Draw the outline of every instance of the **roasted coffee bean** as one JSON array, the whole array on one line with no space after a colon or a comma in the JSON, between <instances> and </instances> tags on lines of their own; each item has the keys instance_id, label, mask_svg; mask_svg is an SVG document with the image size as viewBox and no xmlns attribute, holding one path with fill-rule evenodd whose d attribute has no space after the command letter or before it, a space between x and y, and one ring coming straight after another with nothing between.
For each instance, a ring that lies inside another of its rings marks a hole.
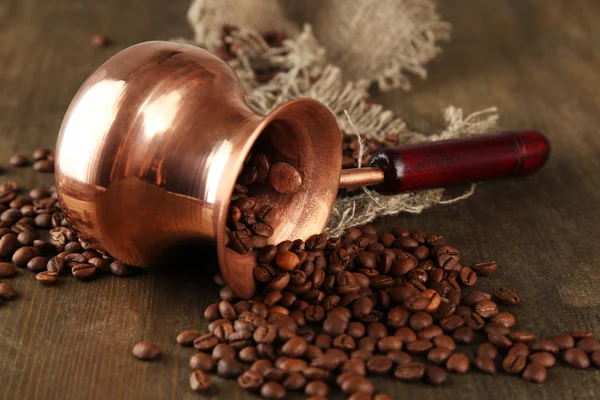
<instances>
[{"instance_id":1,"label":"roasted coffee bean","mask_svg":"<svg viewBox=\"0 0 600 400\"><path fill-rule=\"evenodd\" d=\"M28 157L22 154L13 154L9 159L9 164L16 167L23 167L29 165L30 161Z\"/></svg>"},{"instance_id":2,"label":"roasted coffee bean","mask_svg":"<svg viewBox=\"0 0 600 400\"><path fill-rule=\"evenodd\" d=\"M575 346L575 342L574 338L570 335L566 334L558 334L552 338L552 341L556 344L558 348L562 351L566 350Z\"/></svg>"},{"instance_id":3,"label":"roasted coffee bean","mask_svg":"<svg viewBox=\"0 0 600 400\"><path fill-rule=\"evenodd\" d=\"M211 382L210 378L203 370L197 369L191 373L189 380L190 388L194 391L199 392L203 392L209 390L211 386Z\"/></svg>"},{"instance_id":4,"label":"roasted coffee bean","mask_svg":"<svg viewBox=\"0 0 600 400\"><path fill-rule=\"evenodd\" d=\"M527 359L526 356L514 354L508 354L502 362L502 368L507 372L513 374L519 374L525 369Z\"/></svg>"},{"instance_id":5,"label":"roasted coffee bean","mask_svg":"<svg viewBox=\"0 0 600 400\"><path fill-rule=\"evenodd\" d=\"M423 339L419 339L415 341L407 344L405 348L408 353L413 354L421 354L425 353L430 350L433 346L433 345L429 340Z\"/></svg>"},{"instance_id":6,"label":"roasted coffee bean","mask_svg":"<svg viewBox=\"0 0 600 400\"><path fill-rule=\"evenodd\" d=\"M238 377L237 381L239 386L243 389L250 391L256 391L262 386L263 382L263 377L260 373L251 370L247 370Z\"/></svg>"},{"instance_id":7,"label":"roasted coffee bean","mask_svg":"<svg viewBox=\"0 0 600 400\"><path fill-rule=\"evenodd\" d=\"M432 325L433 323L433 319L429 313L423 312L416 312L410 317L409 322L410 327L414 330L418 331Z\"/></svg>"},{"instance_id":8,"label":"roasted coffee bean","mask_svg":"<svg viewBox=\"0 0 600 400\"><path fill-rule=\"evenodd\" d=\"M511 290L507 288L502 287L494 291L494 295L502 304L510 306L518 304L520 300L519 296Z\"/></svg>"},{"instance_id":9,"label":"roasted coffee bean","mask_svg":"<svg viewBox=\"0 0 600 400\"><path fill-rule=\"evenodd\" d=\"M258 352L256 348L250 346L246 346L239 351L238 356L241 361L247 363L252 363L258 360L259 358Z\"/></svg>"},{"instance_id":10,"label":"roasted coffee bean","mask_svg":"<svg viewBox=\"0 0 600 400\"><path fill-rule=\"evenodd\" d=\"M55 284L58 280L58 272L50 271L45 271L38 273L36 276L36 280L41 283L45 285L51 285Z\"/></svg>"},{"instance_id":11,"label":"roasted coffee bean","mask_svg":"<svg viewBox=\"0 0 600 400\"><path fill-rule=\"evenodd\" d=\"M395 350L402 350L402 339L397 336L387 336L382 338L378 340L377 346L380 352L385 353Z\"/></svg>"},{"instance_id":12,"label":"roasted coffee bean","mask_svg":"<svg viewBox=\"0 0 600 400\"><path fill-rule=\"evenodd\" d=\"M366 362L366 366L368 371L373 374L379 375L387 373L391 369L393 365L392 360L385 356L381 355L374 355Z\"/></svg>"},{"instance_id":13,"label":"roasted coffee bean","mask_svg":"<svg viewBox=\"0 0 600 400\"><path fill-rule=\"evenodd\" d=\"M47 266L48 260L46 257L38 256L33 258L27 263L27 269L33 272L40 272L46 270Z\"/></svg>"},{"instance_id":14,"label":"roasted coffee bean","mask_svg":"<svg viewBox=\"0 0 600 400\"><path fill-rule=\"evenodd\" d=\"M417 340L417 336L416 334L411 328L407 327L403 327L401 328L397 329L394 335L395 336L399 337L402 341L404 343L408 343L413 342Z\"/></svg>"},{"instance_id":15,"label":"roasted coffee bean","mask_svg":"<svg viewBox=\"0 0 600 400\"><path fill-rule=\"evenodd\" d=\"M286 272L278 275L272 279L270 283L265 287L264 292L266 293L274 291L281 291L288 286L288 285L290 281L290 274Z\"/></svg>"},{"instance_id":16,"label":"roasted coffee bean","mask_svg":"<svg viewBox=\"0 0 600 400\"><path fill-rule=\"evenodd\" d=\"M495 360L498 355L498 350L493 344L485 342L487 343L482 343L478 346L477 353L478 356L483 357L490 358L491 360Z\"/></svg>"},{"instance_id":17,"label":"roasted coffee bean","mask_svg":"<svg viewBox=\"0 0 600 400\"><path fill-rule=\"evenodd\" d=\"M282 162L278 162L271 167L268 175L269 181L274 190L283 194L291 194L297 192L302 185L302 179L298 171L292 165Z\"/></svg>"},{"instance_id":18,"label":"roasted coffee bean","mask_svg":"<svg viewBox=\"0 0 600 400\"><path fill-rule=\"evenodd\" d=\"M475 332L470 328L466 326L463 326L458 328L454 331L452 336L456 343L463 344L471 344L473 341L475 337Z\"/></svg>"},{"instance_id":19,"label":"roasted coffee bean","mask_svg":"<svg viewBox=\"0 0 600 400\"><path fill-rule=\"evenodd\" d=\"M90 279L96 275L96 268L90 264L81 263L81 264L74 264L71 270L73 276L79 280L86 280Z\"/></svg>"},{"instance_id":20,"label":"roasted coffee bean","mask_svg":"<svg viewBox=\"0 0 600 400\"><path fill-rule=\"evenodd\" d=\"M286 395L286 391L283 386L276 382L271 381L266 383L261 387L260 392L261 396L266 399L271 400L283 399Z\"/></svg>"},{"instance_id":21,"label":"roasted coffee bean","mask_svg":"<svg viewBox=\"0 0 600 400\"><path fill-rule=\"evenodd\" d=\"M21 232L17 235L17 239L21 245L26 246L33 246L34 241L38 239L36 233L31 231L26 230Z\"/></svg>"},{"instance_id":22,"label":"roasted coffee bean","mask_svg":"<svg viewBox=\"0 0 600 400\"><path fill-rule=\"evenodd\" d=\"M161 355L161 351L158 346L150 342L142 341L135 344L132 350L133 356L141 360L150 361L158 359Z\"/></svg>"},{"instance_id":23,"label":"roasted coffee bean","mask_svg":"<svg viewBox=\"0 0 600 400\"><path fill-rule=\"evenodd\" d=\"M505 327L510 328L514 326L516 322L516 321L513 315L509 313L504 312L500 312L490 318L490 322L505 326Z\"/></svg>"},{"instance_id":24,"label":"roasted coffee bean","mask_svg":"<svg viewBox=\"0 0 600 400\"><path fill-rule=\"evenodd\" d=\"M510 334L510 329L505 327L505 326L490 322L484 325L483 330L486 333L494 332L505 336Z\"/></svg>"},{"instance_id":25,"label":"roasted coffee bean","mask_svg":"<svg viewBox=\"0 0 600 400\"><path fill-rule=\"evenodd\" d=\"M439 365L445 363L450 356L453 352L451 349L444 347L435 347L430 350L427 355L427 359L433 364Z\"/></svg>"},{"instance_id":26,"label":"roasted coffee bean","mask_svg":"<svg viewBox=\"0 0 600 400\"><path fill-rule=\"evenodd\" d=\"M329 391L328 385L325 382L317 380L308 383L305 388L305 394L309 396L320 396L324 398L326 397Z\"/></svg>"},{"instance_id":27,"label":"roasted coffee bean","mask_svg":"<svg viewBox=\"0 0 600 400\"><path fill-rule=\"evenodd\" d=\"M498 348L508 348L512 346L512 341L507 337L495 331L491 331L487 334L487 338L489 342L493 345Z\"/></svg>"},{"instance_id":28,"label":"roasted coffee bean","mask_svg":"<svg viewBox=\"0 0 600 400\"><path fill-rule=\"evenodd\" d=\"M329 376L329 371L322 368L312 366L307 368L303 371L304 376L309 380L326 380Z\"/></svg>"},{"instance_id":29,"label":"roasted coffee bean","mask_svg":"<svg viewBox=\"0 0 600 400\"><path fill-rule=\"evenodd\" d=\"M214 364L212 357L204 353L195 353L189 360L189 365L192 370L200 370L207 373L213 370Z\"/></svg>"},{"instance_id":30,"label":"roasted coffee bean","mask_svg":"<svg viewBox=\"0 0 600 400\"><path fill-rule=\"evenodd\" d=\"M49 160L38 160L40 161L35 161L33 164L33 169L38 172L47 173L54 172L54 162Z\"/></svg>"},{"instance_id":31,"label":"roasted coffee bean","mask_svg":"<svg viewBox=\"0 0 600 400\"><path fill-rule=\"evenodd\" d=\"M213 360L217 361L224 358L235 358L236 354L236 353L235 349L231 346L227 344L223 343L218 343L213 349L211 354L213 359Z\"/></svg>"},{"instance_id":32,"label":"roasted coffee bean","mask_svg":"<svg viewBox=\"0 0 600 400\"><path fill-rule=\"evenodd\" d=\"M525 332L510 332L508 335L511 340L515 342L529 343L535 339L535 335L533 333Z\"/></svg>"},{"instance_id":33,"label":"roasted coffee bean","mask_svg":"<svg viewBox=\"0 0 600 400\"><path fill-rule=\"evenodd\" d=\"M530 347L532 351L539 351L548 352L554 354L558 353L559 352L559 348L558 347L553 341L544 339L538 339L530 344Z\"/></svg>"},{"instance_id":34,"label":"roasted coffee bean","mask_svg":"<svg viewBox=\"0 0 600 400\"><path fill-rule=\"evenodd\" d=\"M343 393L348 396L355 393L365 393L371 395L374 391L374 386L372 382L366 378L359 376L350 376L342 382L340 386Z\"/></svg>"},{"instance_id":35,"label":"roasted coffee bean","mask_svg":"<svg viewBox=\"0 0 600 400\"><path fill-rule=\"evenodd\" d=\"M510 355L519 355L527 357L530 353L529 348L526 344L522 343L515 343L508 351L509 356Z\"/></svg>"},{"instance_id":36,"label":"roasted coffee bean","mask_svg":"<svg viewBox=\"0 0 600 400\"><path fill-rule=\"evenodd\" d=\"M486 301L482 301L476 304L474 309L477 314L483 318L489 318L497 314L498 310L497 306L494 302L487 300Z\"/></svg>"},{"instance_id":37,"label":"roasted coffee bean","mask_svg":"<svg viewBox=\"0 0 600 400\"><path fill-rule=\"evenodd\" d=\"M555 357L551 354L547 352L537 352L529 355L529 360L533 363L538 363L542 365L547 368L550 368L555 365Z\"/></svg>"},{"instance_id":38,"label":"roasted coffee bean","mask_svg":"<svg viewBox=\"0 0 600 400\"><path fill-rule=\"evenodd\" d=\"M10 263L6 262L0 262L0 278L4 278L11 277L15 276L17 273L17 271L14 265Z\"/></svg>"},{"instance_id":39,"label":"roasted coffee bean","mask_svg":"<svg viewBox=\"0 0 600 400\"><path fill-rule=\"evenodd\" d=\"M366 328L364 324L360 322L349 322L346 331L348 335L349 335L355 339L359 339L363 337L364 336L366 332Z\"/></svg>"},{"instance_id":40,"label":"roasted coffee bean","mask_svg":"<svg viewBox=\"0 0 600 400\"><path fill-rule=\"evenodd\" d=\"M352 358L352 359L345 361L341 369L341 372L351 373L355 375L359 375L362 376L366 375L366 365L364 360L357 358Z\"/></svg>"},{"instance_id":41,"label":"roasted coffee bean","mask_svg":"<svg viewBox=\"0 0 600 400\"><path fill-rule=\"evenodd\" d=\"M468 287L473 286L476 284L477 280L477 276L475 272L471 268L467 267L463 267L460 271L459 276L461 284Z\"/></svg>"},{"instance_id":42,"label":"roasted coffee bean","mask_svg":"<svg viewBox=\"0 0 600 400\"><path fill-rule=\"evenodd\" d=\"M285 251L277 254L275 261L278 267L283 270L287 271L291 271L297 267L300 261L298 256L294 253L290 251Z\"/></svg>"},{"instance_id":43,"label":"roasted coffee bean","mask_svg":"<svg viewBox=\"0 0 600 400\"><path fill-rule=\"evenodd\" d=\"M235 251L241 254L246 254L253 249L252 241L249 236L249 235L244 232L240 231L233 231L231 234L230 240L228 245Z\"/></svg>"},{"instance_id":44,"label":"roasted coffee bean","mask_svg":"<svg viewBox=\"0 0 600 400\"><path fill-rule=\"evenodd\" d=\"M266 324L268 325L263 325L258 327L254 332L253 337L256 343L263 343L268 344L272 343L275 339L277 335L277 330L276 326L271 324Z\"/></svg>"},{"instance_id":45,"label":"roasted coffee bean","mask_svg":"<svg viewBox=\"0 0 600 400\"><path fill-rule=\"evenodd\" d=\"M478 263L473 265L472 268L478 275L484 276L488 276L492 274L496 271L497 267L497 263L492 261L493 262L486 262Z\"/></svg>"},{"instance_id":46,"label":"roasted coffee bean","mask_svg":"<svg viewBox=\"0 0 600 400\"><path fill-rule=\"evenodd\" d=\"M30 260L40 255L39 250L34 247L22 247L15 251L12 257L12 262L15 266L20 267L25 267ZM7 236L7 235L2 238Z\"/></svg>"},{"instance_id":47,"label":"roasted coffee bean","mask_svg":"<svg viewBox=\"0 0 600 400\"><path fill-rule=\"evenodd\" d=\"M419 362L411 362L413 363L403 365L399 365L394 371L394 375L397 379L405 381L411 381L420 380L425 374L425 365Z\"/></svg>"},{"instance_id":48,"label":"roasted coffee bean","mask_svg":"<svg viewBox=\"0 0 600 400\"><path fill-rule=\"evenodd\" d=\"M469 368L469 360L465 354L461 353L455 353L449 357L446 362L446 368L451 371L457 373L461 374L466 372Z\"/></svg>"},{"instance_id":49,"label":"roasted coffee bean","mask_svg":"<svg viewBox=\"0 0 600 400\"><path fill-rule=\"evenodd\" d=\"M287 374L286 378L281 383L284 388L288 390L300 390L306 386L307 380L301 372L292 372Z\"/></svg>"},{"instance_id":50,"label":"roasted coffee bean","mask_svg":"<svg viewBox=\"0 0 600 400\"><path fill-rule=\"evenodd\" d=\"M598 342L595 338L591 337L589 337L578 340L576 344L576 348L581 350L585 352L586 353L592 353L598 350L600 350L600 342Z\"/></svg>"},{"instance_id":51,"label":"roasted coffee bean","mask_svg":"<svg viewBox=\"0 0 600 400\"><path fill-rule=\"evenodd\" d=\"M433 385L438 386L443 384L447 379L447 374L445 370L439 367L435 366L427 366L426 369L425 374L427 382Z\"/></svg>"},{"instance_id":52,"label":"roasted coffee bean","mask_svg":"<svg viewBox=\"0 0 600 400\"><path fill-rule=\"evenodd\" d=\"M592 330L582 329L578 329L580 330L575 330L570 334L577 340L587 338L594 337L594 333Z\"/></svg>"},{"instance_id":53,"label":"roasted coffee bean","mask_svg":"<svg viewBox=\"0 0 600 400\"><path fill-rule=\"evenodd\" d=\"M465 323L463 318L457 315L452 315L441 319L439 322L440 327L444 330L448 332L452 332L465 324L463 323Z\"/></svg>"},{"instance_id":54,"label":"roasted coffee bean","mask_svg":"<svg viewBox=\"0 0 600 400\"><path fill-rule=\"evenodd\" d=\"M563 354L563 360L571 366L575 368L584 369L590 367L590 361L586 352L577 348L568 348Z\"/></svg>"},{"instance_id":55,"label":"roasted coffee bean","mask_svg":"<svg viewBox=\"0 0 600 400\"><path fill-rule=\"evenodd\" d=\"M17 296L17 292L13 286L9 284L4 282L0 282L0 298L5 299L3 300L8 300L12 299Z\"/></svg>"},{"instance_id":56,"label":"roasted coffee bean","mask_svg":"<svg viewBox=\"0 0 600 400\"><path fill-rule=\"evenodd\" d=\"M496 367L492 358L488 357L484 355L478 355L474 361L477 368L482 372L490 374L494 374L496 371Z\"/></svg>"},{"instance_id":57,"label":"roasted coffee bean","mask_svg":"<svg viewBox=\"0 0 600 400\"><path fill-rule=\"evenodd\" d=\"M239 376L244 372L245 366L240 362L232 357L219 359L216 372L219 377L227 379L237 378Z\"/></svg>"},{"instance_id":58,"label":"roasted coffee bean","mask_svg":"<svg viewBox=\"0 0 600 400\"><path fill-rule=\"evenodd\" d=\"M110 273L115 276L120 277L126 277L131 276L133 272L132 268L128 265L121 263L117 261L112 261L114 262L111 262L109 267L110 269Z\"/></svg>"},{"instance_id":59,"label":"roasted coffee bean","mask_svg":"<svg viewBox=\"0 0 600 400\"><path fill-rule=\"evenodd\" d=\"M285 342L281 348L281 354L290 357L302 357L306 350L307 346L307 342L303 337L297 336L292 338Z\"/></svg>"},{"instance_id":60,"label":"roasted coffee bean","mask_svg":"<svg viewBox=\"0 0 600 400\"><path fill-rule=\"evenodd\" d=\"M535 383L542 383L546 380L547 376L547 372L546 368L542 365L538 363L533 363L526 366L523 372L522 376L524 380Z\"/></svg>"},{"instance_id":61,"label":"roasted coffee bean","mask_svg":"<svg viewBox=\"0 0 600 400\"><path fill-rule=\"evenodd\" d=\"M212 333L207 333L196 338L193 342L194 347L198 350L203 351L207 351L211 350L219 343L219 339Z\"/></svg>"}]
</instances>

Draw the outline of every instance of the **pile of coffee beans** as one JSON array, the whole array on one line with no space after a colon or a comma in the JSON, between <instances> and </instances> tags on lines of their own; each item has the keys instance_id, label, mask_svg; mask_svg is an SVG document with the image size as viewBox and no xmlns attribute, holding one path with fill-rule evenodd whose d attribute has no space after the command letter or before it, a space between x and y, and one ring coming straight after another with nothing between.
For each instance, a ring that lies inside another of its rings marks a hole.
<instances>
[{"instance_id":1,"label":"pile of coffee beans","mask_svg":"<svg viewBox=\"0 0 600 400\"><path fill-rule=\"evenodd\" d=\"M251 196L252 186L259 183L266 182L273 191L282 194L291 194L297 192L302 184L302 178L294 166L284 162L277 162L271 166L268 158L265 154L257 152L248 156L235 186L228 212L228 216L225 241L226 245L242 255L254 250L264 248L267 244L267 239L273 235L273 228L269 223L277 212L276 208L268 204L259 204L256 198Z\"/></svg>"},{"instance_id":2,"label":"pile of coffee beans","mask_svg":"<svg viewBox=\"0 0 600 400\"><path fill-rule=\"evenodd\" d=\"M60 208L54 187L47 189L40 187L35 188L24 194L16 182L8 181L0 184L0 279L11 278L18 275L18 269L27 270L35 274L37 281L44 285L55 285L63 275L69 273L75 278L82 281L90 280L104 273L123 277L131 275L133 271L132 267L121 263L99 253L78 238L76 233L69 227ZM54 156L49 150L41 148L34 151L31 159L23 154L14 154L8 162L15 167L22 167L33 164L34 169L41 172L52 172L54 167ZM0 299L13 299L17 294L12 285L3 281L0 285Z\"/></svg>"},{"instance_id":3,"label":"pile of coffee beans","mask_svg":"<svg viewBox=\"0 0 600 400\"><path fill-rule=\"evenodd\" d=\"M284 241L276 245L266 245L257 252L257 266L253 271L260 292L249 300L238 300L226 285L220 291L221 300L205 309L204 317L211 322L206 333L190 330L178 334L177 341L181 346L193 346L199 351L190 358L192 390L207 390L210 386L209 372L226 379L236 379L241 388L256 392L268 399L282 399L290 391L300 391L314 399L325 398L332 387L336 387L352 399L390 399L387 395L378 393L368 376L387 376L402 381L423 381L433 385L445 384L449 373L464 374L474 369L489 374L500 372L517 375L530 382L542 383L558 357L574 368L600 367L600 345L591 330L578 330L546 339L515 329L517 320L507 309L521 302L518 294L504 286L490 293L475 289L478 280L495 272L499 266L494 262L483 262L466 266L461 262L459 250L450 244L441 235L395 228L389 233L381 234L371 225L350 229L339 239L316 234L307 240ZM224 286L220 275L214 280Z\"/></svg>"},{"instance_id":4,"label":"pile of coffee beans","mask_svg":"<svg viewBox=\"0 0 600 400\"><path fill-rule=\"evenodd\" d=\"M10 165L21 168L22 167L26 167L32 165L34 170L39 172L46 173L54 172L54 155L49 149L43 148L39 148L34 151L32 155L31 159L27 156L23 154L19 153L15 154L9 158L9 163Z\"/></svg>"}]
</instances>

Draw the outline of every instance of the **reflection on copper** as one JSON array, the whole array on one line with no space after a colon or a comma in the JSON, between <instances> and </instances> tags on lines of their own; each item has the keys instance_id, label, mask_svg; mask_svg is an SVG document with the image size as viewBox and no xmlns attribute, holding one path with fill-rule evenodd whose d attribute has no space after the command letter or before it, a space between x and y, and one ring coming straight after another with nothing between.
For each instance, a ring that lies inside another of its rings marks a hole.
<instances>
[{"instance_id":1,"label":"reflection on copper","mask_svg":"<svg viewBox=\"0 0 600 400\"><path fill-rule=\"evenodd\" d=\"M226 213L233 187L244 161L253 145L263 149L275 161L285 161L297 166L305 185L295 194L281 195L259 184L252 190L261 203L273 203L279 212L273 224L276 233L269 239L273 243L286 239L304 239L323 230L336 196L341 167L341 136L335 118L325 105L310 99L296 99L281 106L266 116L258 114L246 104L244 90L234 71L219 58L197 47L169 42L147 42L130 47L115 55L88 78L72 101L63 121L56 152L56 181L59 198L68 221L81 238L102 252L128 264L145 267L169 260L169 252L183 242L193 246L216 245L224 280L240 297L250 297L255 289L252 271L255 261L251 255L240 255L224 246ZM201 261L197 267L207 268Z\"/></svg>"},{"instance_id":2,"label":"reflection on copper","mask_svg":"<svg viewBox=\"0 0 600 400\"><path fill-rule=\"evenodd\" d=\"M359 188L365 186L376 185L384 182L384 173L381 169L372 167L345 169L341 171L339 186L340 189Z\"/></svg>"}]
</instances>

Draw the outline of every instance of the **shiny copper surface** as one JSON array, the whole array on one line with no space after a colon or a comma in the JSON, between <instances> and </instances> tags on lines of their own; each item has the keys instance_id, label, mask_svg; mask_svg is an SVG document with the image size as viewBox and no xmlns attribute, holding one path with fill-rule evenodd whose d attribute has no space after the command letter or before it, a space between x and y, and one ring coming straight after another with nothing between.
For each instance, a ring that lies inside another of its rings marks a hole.
<instances>
[{"instance_id":1,"label":"shiny copper surface","mask_svg":"<svg viewBox=\"0 0 600 400\"><path fill-rule=\"evenodd\" d=\"M339 184L339 189L358 188L364 186L376 185L384 182L385 175L381 169L373 167L367 167L361 168L342 169Z\"/></svg>"},{"instance_id":2,"label":"shiny copper surface","mask_svg":"<svg viewBox=\"0 0 600 400\"><path fill-rule=\"evenodd\" d=\"M282 105L265 117L252 110L245 101L245 92L233 70L224 62L210 53L196 47L168 42L146 42L125 49L110 59L88 78L74 98L63 121L56 151L56 180L59 197L67 219L82 239L102 252L123 262L142 267L163 263L173 249L183 244L191 246L216 245L223 278L239 296L250 297L254 290L252 272L255 260L251 255L241 256L223 245L226 213L234 183L253 144L269 154L273 162L284 161L294 165L301 173L304 183L301 191L288 195L277 194L262 184L253 189L260 202L270 201L279 208L278 216L272 223L275 233L269 240L271 244L286 239L306 238L323 230L336 196L341 166L341 135L334 117L325 105L310 99L297 99Z\"/></svg>"}]
</instances>

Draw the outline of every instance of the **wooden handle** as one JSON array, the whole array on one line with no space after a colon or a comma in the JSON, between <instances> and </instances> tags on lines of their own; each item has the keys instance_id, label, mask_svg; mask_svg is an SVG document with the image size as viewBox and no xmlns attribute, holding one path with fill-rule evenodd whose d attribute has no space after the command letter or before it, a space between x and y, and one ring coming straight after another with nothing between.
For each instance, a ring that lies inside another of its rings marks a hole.
<instances>
[{"instance_id":1,"label":"wooden handle","mask_svg":"<svg viewBox=\"0 0 600 400\"><path fill-rule=\"evenodd\" d=\"M373 156L369 166L382 169L385 175L384 182L374 188L380 192L389 194L428 188L444 187L456 184L466 183L507 176L523 175L531 173L539 169L549 157L550 147L548 140L540 133L533 131L524 131L520 132L507 132L490 135L480 135L450 140L438 141L384 149Z\"/></svg>"}]
</instances>

